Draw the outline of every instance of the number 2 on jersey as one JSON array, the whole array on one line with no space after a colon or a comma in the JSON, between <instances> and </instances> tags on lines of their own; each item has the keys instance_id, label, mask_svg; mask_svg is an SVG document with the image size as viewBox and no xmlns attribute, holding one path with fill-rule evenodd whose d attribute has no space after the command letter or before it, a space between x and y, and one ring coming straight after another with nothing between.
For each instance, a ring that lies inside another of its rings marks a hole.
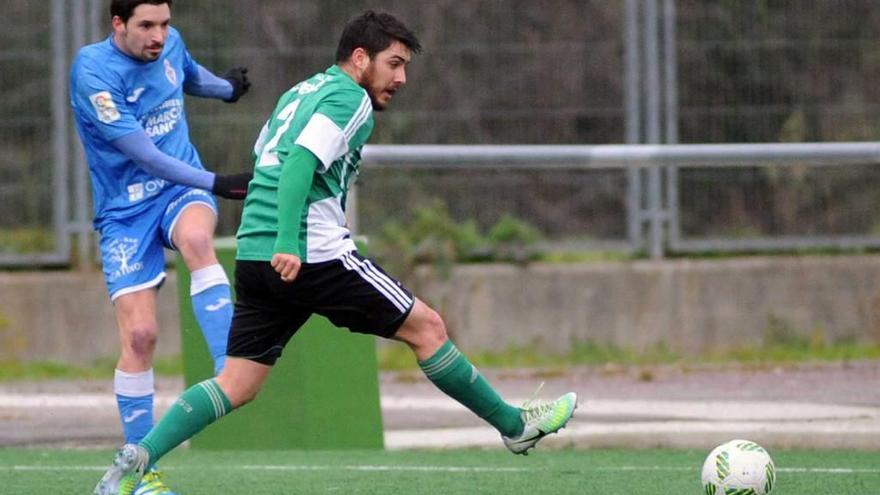
<instances>
[{"instance_id":1,"label":"number 2 on jersey","mask_svg":"<svg viewBox=\"0 0 880 495\"><path fill-rule=\"evenodd\" d=\"M257 162L257 167L281 165L277 155L276 149L281 138L288 129L300 103L299 99L288 104L279 112L275 118L284 122L276 129L272 138L261 147L258 145L255 150L260 158ZM268 133L269 128L271 127L269 122L267 122L258 142L262 142L264 137L264 133Z\"/></svg>"}]
</instances>

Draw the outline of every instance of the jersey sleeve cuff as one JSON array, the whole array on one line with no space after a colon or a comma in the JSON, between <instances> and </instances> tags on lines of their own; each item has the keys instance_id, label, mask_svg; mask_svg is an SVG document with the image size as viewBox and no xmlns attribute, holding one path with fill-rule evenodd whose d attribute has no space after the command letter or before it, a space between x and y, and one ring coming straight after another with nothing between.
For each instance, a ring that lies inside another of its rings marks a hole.
<instances>
[{"instance_id":1,"label":"jersey sleeve cuff","mask_svg":"<svg viewBox=\"0 0 880 495\"><path fill-rule=\"evenodd\" d=\"M280 241L275 244L273 251L273 254L291 254L296 256L301 257L298 246L294 243Z\"/></svg>"}]
</instances>

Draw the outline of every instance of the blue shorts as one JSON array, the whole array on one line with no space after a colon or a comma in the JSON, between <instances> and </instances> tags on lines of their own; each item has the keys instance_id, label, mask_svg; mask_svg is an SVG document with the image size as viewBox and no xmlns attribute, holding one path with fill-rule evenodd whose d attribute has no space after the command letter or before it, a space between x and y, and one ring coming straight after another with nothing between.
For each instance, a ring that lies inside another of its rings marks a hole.
<instances>
[{"instance_id":1,"label":"blue shorts","mask_svg":"<svg viewBox=\"0 0 880 495\"><path fill-rule=\"evenodd\" d=\"M217 204L213 196L205 190L176 186L153 199L149 208L134 217L108 220L104 221L100 228L100 246L103 270L108 291L112 301L122 295L160 285L165 279L165 257L164 248L175 249L172 240L173 229L180 215L187 207L197 204L208 206L217 216Z\"/></svg>"}]
</instances>

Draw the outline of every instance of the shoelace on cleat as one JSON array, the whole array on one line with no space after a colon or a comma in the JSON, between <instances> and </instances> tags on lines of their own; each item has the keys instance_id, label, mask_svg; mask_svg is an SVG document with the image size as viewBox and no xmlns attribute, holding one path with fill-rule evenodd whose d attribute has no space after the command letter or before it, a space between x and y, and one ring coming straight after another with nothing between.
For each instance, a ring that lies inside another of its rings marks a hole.
<instances>
[{"instance_id":1,"label":"shoelace on cleat","mask_svg":"<svg viewBox=\"0 0 880 495\"><path fill-rule=\"evenodd\" d=\"M523 409L523 414L525 422L530 422L543 416L555 407L555 402L549 402L537 401L527 409Z\"/></svg>"},{"instance_id":2,"label":"shoelace on cleat","mask_svg":"<svg viewBox=\"0 0 880 495\"><path fill-rule=\"evenodd\" d=\"M546 382L541 382L533 394L531 398L526 401L521 408L523 412L523 420L527 423L541 417L554 407L556 401L549 401L537 400L538 395Z\"/></svg>"}]
</instances>

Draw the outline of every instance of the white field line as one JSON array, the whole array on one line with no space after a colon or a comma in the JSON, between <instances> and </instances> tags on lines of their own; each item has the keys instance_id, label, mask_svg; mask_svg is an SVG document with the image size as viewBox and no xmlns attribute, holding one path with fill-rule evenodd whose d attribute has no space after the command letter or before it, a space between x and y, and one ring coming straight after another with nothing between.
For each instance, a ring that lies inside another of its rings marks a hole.
<instances>
[{"instance_id":1,"label":"white field line","mask_svg":"<svg viewBox=\"0 0 880 495\"><path fill-rule=\"evenodd\" d=\"M247 471L368 471L372 472L395 471L407 471L453 473L512 473L533 471L526 468L499 467L459 466L392 466L370 465L346 465L342 466L332 465L262 464L248 464L237 466L229 466L193 467L167 466L163 464L162 471L187 471L211 469L230 471L238 470ZM34 471L38 472L47 471L105 471L108 466L25 466L21 465L11 466L0 465L0 471Z\"/></svg>"},{"instance_id":2,"label":"white field line","mask_svg":"<svg viewBox=\"0 0 880 495\"><path fill-rule=\"evenodd\" d=\"M776 472L801 474L805 473L824 474L880 474L880 468L814 468L792 467L777 467ZM681 472L696 472L700 470L700 466L692 467L660 466L625 466L620 466L592 468L593 471L629 472L636 471Z\"/></svg>"},{"instance_id":3,"label":"white field line","mask_svg":"<svg viewBox=\"0 0 880 495\"><path fill-rule=\"evenodd\" d=\"M477 467L455 466L427 466L339 465L236 465L230 466L225 465L208 468L227 471L233 470L256 471L333 471L340 470L370 472L433 472L456 473L493 473L532 472L543 468ZM698 472L701 467L663 466L636 466L622 465L605 467L584 467L578 471L583 472L634 472L645 471L668 472ZM880 474L880 468L816 468L794 467L777 467L777 472L797 474L836 474L841 475L864 474ZM107 466L58 466L42 465L38 466L18 465L0 465L0 471L37 472L60 471L91 471L100 472L105 470ZM204 470L206 467L188 466L169 466L165 464L162 470L175 471Z\"/></svg>"},{"instance_id":4,"label":"white field line","mask_svg":"<svg viewBox=\"0 0 880 495\"><path fill-rule=\"evenodd\" d=\"M406 471L429 472L464 472L468 473L481 472L525 472L533 470L523 468L501 467L472 467L450 466L395 466L373 465L353 465L333 466L311 465L244 465L240 467L245 470L293 471L310 470L308 471L321 470L375 471Z\"/></svg>"},{"instance_id":5,"label":"white field line","mask_svg":"<svg viewBox=\"0 0 880 495\"><path fill-rule=\"evenodd\" d=\"M580 401L577 417L594 416L625 416L648 420L652 418L675 419L704 419L714 421L776 421L841 419L880 420L880 407L851 406L809 403L758 401L703 401L687 400L680 401L658 400L587 400ZM32 394L0 393L0 408L14 409L61 408L105 408L115 411L116 401L113 394ZM430 397L411 397L381 396L381 408L386 411L404 411L465 412L465 408L453 400L442 396ZM176 396L158 394L155 400L156 407L166 409L176 400ZM523 403L523 399L515 398L508 401L515 404Z\"/></svg>"}]
</instances>

